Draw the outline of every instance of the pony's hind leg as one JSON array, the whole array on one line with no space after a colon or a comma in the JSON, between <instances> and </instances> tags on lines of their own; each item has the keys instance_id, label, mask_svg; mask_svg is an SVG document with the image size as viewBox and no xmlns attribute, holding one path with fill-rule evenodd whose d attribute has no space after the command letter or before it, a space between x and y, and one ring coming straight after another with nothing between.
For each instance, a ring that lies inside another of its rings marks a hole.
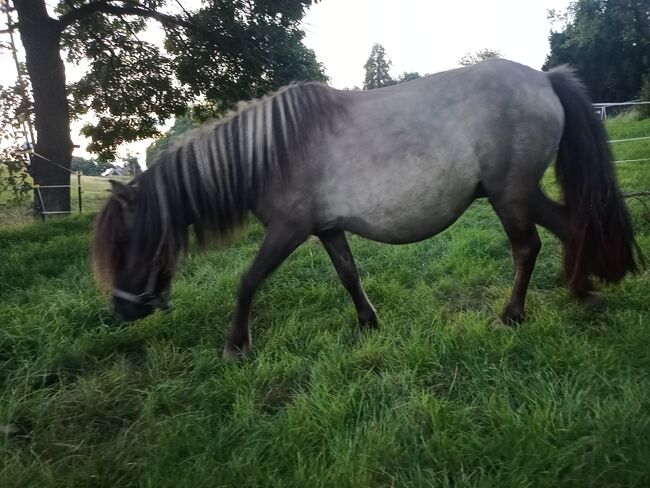
<instances>
[{"instance_id":1,"label":"pony's hind leg","mask_svg":"<svg viewBox=\"0 0 650 488\"><path fill-rule=\"evenodd\" d=\"M358 271L346 238L344 232L340 230L331 230L317 234L330 258L343 285L350 295L353 301L357 312L359 324L362 328L377 328L378 322L375 310L366 295L361 284Z\"/></svg>"},{"instance_id":2,"label":"pony's hind leg","mask_svg":"<svg viewBox=\"0 0 650 488\"><path fill-rule=\"evenodd\" d=\"M569 224L570 226L569 217L566 208L562 205L552 200L541 191L539 188L535 197L533 209L534 213L534 218L537 223L551 232L564 243L569 237L570 233Z\"/></svg>"},{"instance_id":3,"label":"pony's hind leg","mask_svg":"<svg viewBox=\"0 0 650 488\"><path fill-rule=\"evenodd\" d=\"M308 232L302 231L299 226L277 225L267 227L267 232L261 247L253 262L248 270L241 279L237 294L236 305L230 327L230 332L223 353L224 360L235 360L245 357L251 348L251 339L249 325L249 320L252 302L255 293L265 278L277 268L308 236Z\"/></svg>"},{"instance_id":4,"label":"pony's hind leg","mask_svg":"<svg viewBox=\"0 0 650 488\"><path fill-rule=\"evenodd\" d=\"M524 318L524 311L526 295L537 257L541 248L541 242L534 223L532 209L526 200L510 200L502 198L496 201L490 200L493 207L502 223L511 244L514 263L516 271L511 296L509 301L500 317L501 321L508 325L519 324Z\"/></svg>"},{"instance_id":5,"label":"pony's hind leg","mask_svg":"<svg viewBox=\"0 0 650 488\"><path fill-rule=\"evenodd\" d=\"M567 209L562 205L552 200L548 197L539 189L535 199L534 210L534 215L535 221L555 235L561 242L564 248L570 236L570 220ZM575 278L570 280L565 276L570 283L569 290L574 296L586 306L590 307L599 306L602 301L602 296L597 292L589 279L585 277Z\"/></svg>"}]
</instances>

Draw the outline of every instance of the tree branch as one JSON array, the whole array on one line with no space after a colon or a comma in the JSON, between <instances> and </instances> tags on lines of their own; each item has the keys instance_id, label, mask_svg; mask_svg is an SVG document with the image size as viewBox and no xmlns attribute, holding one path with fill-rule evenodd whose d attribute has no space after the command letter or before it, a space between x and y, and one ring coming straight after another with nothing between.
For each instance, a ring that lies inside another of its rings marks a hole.
<instances>
[{"instance_id":1,"label":"tree branch","mask_svg":"<svg viewBox=\"0 0 650 488\"><path fill-rule=\"evenodd\" d=\"M136 6L120 6L109 3L107 0L97 0L73 9L62 15L58 20L61 31L73 23L97 12L118 15L132 15L154 19L164 25L168 25L181 26L190 29L195 29L195 26L190 22L175 16L162 13L142 7Z\"/></svg>"},{"instance_id":2,"label":"tree branch","mask_svg":"<svg viewBox=\"0 0 650 488\"><path fill-rule=\"evenodd\" d=\"M624 193L623 196L624 198L637 197L650 197L650 191L640 191L638 192Z\"/></svg>"},{"instance_id":3,"label":"tree branch","mask_svg":"<svg viewBox=\"0 0 650 488\"><path fill-rule=\"evenodd\" d=\"M128 0L120 0L127 5L120 6L111 4L111 0L96 0L76 8L73 8L59 18L58 23L61 31L73 23L95 13L106 13L118 16L130 15L142 17L151 18L159 22L165 27L183 27L196 33L202 36L207 40L221 46L233 46L233 41L226 36L217 32L204 29L194 23L190 20L167 14L156 11L136 3L132 3ZM66 0L69 6L72 3Z\"/></svg>"}]
</instances>

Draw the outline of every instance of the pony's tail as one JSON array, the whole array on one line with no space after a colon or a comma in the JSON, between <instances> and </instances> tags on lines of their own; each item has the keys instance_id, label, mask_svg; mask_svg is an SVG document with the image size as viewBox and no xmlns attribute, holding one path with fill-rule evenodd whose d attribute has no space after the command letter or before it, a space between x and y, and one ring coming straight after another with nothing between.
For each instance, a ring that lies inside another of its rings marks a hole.
<instances>
[{"instance_id":1,"label":"pony's tail","mask_svg":"<svg viewBox=\"0 0 650 488\"><path fill-rule=\"evenodd\" d=\"M565 205L569 218L569 235L564 244L564 271L569 289L579 295L589 290L588 277L592 275L608 283L618 283L628 272L635 273L638 269L637 259L644 260L634 239L630 216L618 186L612 162L613 158L607 140L607 135L603 125L597 117L584 87L570 68L562 67L550 71L547 76L564 109L565 121L556 161L556 176L563 192Z\"/></svg>"}]
</instances>

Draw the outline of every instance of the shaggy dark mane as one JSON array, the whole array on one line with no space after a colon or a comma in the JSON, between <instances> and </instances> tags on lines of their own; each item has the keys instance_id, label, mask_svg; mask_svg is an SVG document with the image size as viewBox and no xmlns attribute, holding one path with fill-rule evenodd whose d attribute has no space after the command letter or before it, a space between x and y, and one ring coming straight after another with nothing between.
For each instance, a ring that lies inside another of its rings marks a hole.
<instances>
[{"instance_id":1,"label":"shaggy dark mane","mask_svg":"<svg viewBox=\"0 0 650 488\"><path fill-rule=\"evenodd\" d=\"M176 260L188 244L188 230L191 225L200 244L210 236L227 236L245 221L248 212L262 193L270 176L285 175L290 165L300 163L303 149L313 135L331 128L333 123L345 113L340 93L322 84L306 83L288 86L268 97L244 105L237 111L220 120L208 123L192 131L178 143L161 154L151 167L130 183L135 192L129 238L138 242L138 252L143 263L154 259L168 264ZM113 271L121 266L119 236L125 232L125 206L113 195L107 202L96 223L93 247L93 265L98 281L107 284L112 283Z\"/></svg>"}]
</instances>

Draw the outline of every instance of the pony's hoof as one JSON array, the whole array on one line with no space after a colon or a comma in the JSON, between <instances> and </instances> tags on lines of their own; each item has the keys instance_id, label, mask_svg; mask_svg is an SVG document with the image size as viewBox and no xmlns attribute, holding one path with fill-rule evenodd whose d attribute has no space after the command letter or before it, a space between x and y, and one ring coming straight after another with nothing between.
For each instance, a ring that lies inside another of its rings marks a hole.
<instances>
[{"instance_id":1,"label":"pony's hoof","mask_svg":"<svg viewBox=\"0 0 650 488\"><path fill-rule=\"evenodd\" d=\"M374 313L370 318L366 319L358 318L358 328L362 331L370 330L374 330L379 328L379 322L377 317Z\"/></svg>"},{"instance_id":2,"label":"pony's hoof","mask_svg":"<svg viewBox=\"0 0 650 488\"><path fill-rule=\"evenodd\" d=\"M488 324L488 328L493 331L504 330L512 330L512 325L510 324L504 323L501 317L495 317L495 318L491 320Z\"/></svg>"},{"instance_id":3,"label":"pony's hoof","mask_svg":"<svg viewBox=\"0 0 650 488\"><path fill-rule=\"evenodd\" d=\"M227 362L236 363L246 359L250 352L250 345L246 344L239 348L229 344L225 345L222 355L223 359Z\"/></svg>"},{"instance_id":4,"label":"pony's hoof","mask_svg":"<svg viewBox=\"0 0 650 488\"><path fill-rule=\"evenodd\" d=\"M508 328L519 326L524 320L524 314L521 310L506 308L499 318L493 321L493 326L497 326L501 328L506 327L510 327Z\"/></svg>"},{"instance_id":5,"label":"pony's hoof","mask_svg":"<svg viewBox=\"0 0 650 488\"><path fill-rule=\"evenodd\" d=\"M580 302L584 308L590 311L599 311L603 309L605 305L605 297L603 293L593 291L589 291L588 293L579 299Z\"/></svg>"}]
</instances>

